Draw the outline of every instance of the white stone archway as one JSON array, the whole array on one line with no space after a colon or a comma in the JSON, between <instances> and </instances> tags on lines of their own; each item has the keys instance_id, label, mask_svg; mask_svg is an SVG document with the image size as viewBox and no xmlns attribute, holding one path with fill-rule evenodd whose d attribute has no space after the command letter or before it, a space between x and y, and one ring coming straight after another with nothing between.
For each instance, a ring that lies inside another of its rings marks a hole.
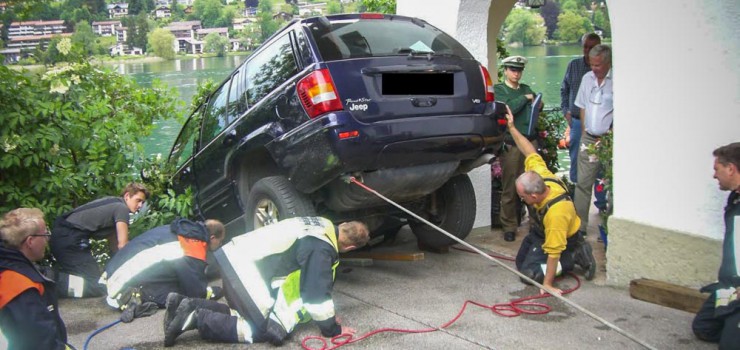
<instances>
[{"instance_id":1,"label":"white stone archway","mask_svg":"<svg viewBox=\"0 0 740 350\"><path fill-rule=\"evenodd\" d=\"M607 283L626 287L633 278L651 278L694 287L716 279L723 235L722 210L727 193L720 193L712 176L712 149L740 139L740 39L740 10L736 0L695 1L691 0L628 0L608 1L612 29L615 101L615 144L614 148L615 212L610 222ZM515 0L397 0L397 13L424 19L455 37L482 63L496 72L496 54L495 39L504 20L513 7ZM490 218L490 173L483 167L471 172L479 205L475 227L488 226Z\"/></svg>"}]
</instances>

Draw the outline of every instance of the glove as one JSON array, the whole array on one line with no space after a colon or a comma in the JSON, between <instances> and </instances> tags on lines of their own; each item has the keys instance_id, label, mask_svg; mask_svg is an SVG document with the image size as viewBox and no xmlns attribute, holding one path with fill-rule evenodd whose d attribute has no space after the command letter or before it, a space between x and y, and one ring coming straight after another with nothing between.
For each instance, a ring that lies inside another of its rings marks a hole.
<instances>
[{"instance_id":1,"label":"glove","mask_svg":"<svg viewBox=\"0 0 740 350\"><path fill-rule=\"evenodd\" d=\"M719 282L715 282L708 285L702 287L700 290L701 293L714 293L720 287Z\"/></svg>"},{"instance_id":2,"label":"glove","mask_svg":"<svg viewBox=\"0 0 740 350\"><path fill-rule=\"evenodd\" d=\"M223 297L223 291L221 287L215 286L208 286L207 288L207 292L206 299L213 300L218 300Z\"/></svg>"},{"instance_id":3,"label":"glove","mask_svg":"<svg viewBox=\"0 0 740 350\"><path fill-rule=\"evenodd\" d=\"M125 323L131 323L134 319L142 317L150 316L156 313L158 309L158 305L153 302L145 302L141 304L129 304L127 308L123 311L120 317L121 321Z\"/></svg>"}]
</instances>

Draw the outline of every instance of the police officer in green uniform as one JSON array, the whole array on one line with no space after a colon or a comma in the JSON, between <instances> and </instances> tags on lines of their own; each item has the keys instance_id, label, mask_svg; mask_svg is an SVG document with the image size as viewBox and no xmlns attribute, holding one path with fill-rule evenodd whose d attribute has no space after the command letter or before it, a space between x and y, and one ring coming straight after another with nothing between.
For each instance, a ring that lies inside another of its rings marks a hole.
<instances>
[{"instance_id":1,"label":"police officer in green uniform","mask_svg":"<svg viewBox=\"0 0 740 350\"><path fill-rule=\"evenodd\" d=\"M517 130L521 133L537 147L536 138L536 132L528 133L530 126L530 116L533 108L532 104L536 95L528 85L520 83L527 60L524 56L511 56L503 59L502 64L504 68L505 81L494 85L494 89L496 100L506 103L514 114L514 124ZM515 185L516 178L524 172L524 155L518 150L510 136L506 135L505 148L501 154L502 179L501 210L501 223L506 241L514 241L519 222L520 204Z\"/></svg>"},{"instance_id":2,"label":"police officer in green uniform","mask_svg":"<svg viewBox=\"0 0 740 350\"><path fill-rule=\"evenodd\" d=\"M287 219L234 238L214 253L222 273L224 290L228 306L211 300L188 298L172 292L167 298L165 320L165 346L172 346L179 335L184 331L197 328L201 338L213 341L236 343L270 342L275 345L280 345L297 324L314 320L324 336L331 337L341 334L353 334L355 329L339 325L336 319L333 300L331 295L339 254L364 246L369 241L369 232L366 224L356 221L346 222L336 226L329 220L319 217L301 217Z\"/></svg>"}]
</instances>

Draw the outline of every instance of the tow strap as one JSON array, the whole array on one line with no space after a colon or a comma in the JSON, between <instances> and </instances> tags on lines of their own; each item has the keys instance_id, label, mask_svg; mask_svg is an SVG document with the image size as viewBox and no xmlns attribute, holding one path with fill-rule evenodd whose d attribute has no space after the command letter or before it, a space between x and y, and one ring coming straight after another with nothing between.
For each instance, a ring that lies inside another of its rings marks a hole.
<instances>
[{"instance_id":1,"label":"tow strap","mask_svg":"<svg viewBox=\"0 0 740 350\"><path fill-rule=\"evenodd\" d=\"M553 296L626 337L648 349L657 349L572 301L557 294L542 294L537 296L521 298L500 306L495 305L490 306L467 300L458 315L440 327L417 330L411 330L391 328L384 328L373 331L356 338L348 334L341 334L330 339L334 346L328 347L325 339L317 336L305 337L302 342L303 348L307 350L332 350L348 344L354 343L379 333L386 332L413 333L426 333L440 330L449 326L460 318L468 304L490 309L494 312L507 317L513 317L522 312L529 313L545 313L550 310L548 305L536 303L529 303L528 300ZM489 254L485 253L474 246L449 233L386 197L362 183L355 178L350 176L345 180L349 183L354 184L373 194L418 220L426 224L476 253L508 270L521 278L543 290L547 290L543 285L523 274ZM309 341L318 341L322 343L322 347L317 349L307 346ZM576 279L577 286L569 290L564 290L562 294L568 294L580 286L580 280L572 274L568 274ZM543 308L547 311L538 310L532 311L530 307ZM523 309L520 306L530 305Z\"/></svg>"}]
</instances>

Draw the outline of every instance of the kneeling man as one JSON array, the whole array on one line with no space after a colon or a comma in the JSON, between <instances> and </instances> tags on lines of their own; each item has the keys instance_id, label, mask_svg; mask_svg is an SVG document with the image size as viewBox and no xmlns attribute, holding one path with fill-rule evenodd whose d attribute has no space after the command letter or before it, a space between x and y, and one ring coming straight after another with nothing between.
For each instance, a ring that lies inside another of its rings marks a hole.
<instances>
[{"instance_id":1,"label":"kneeling man","mask_svg":"<svg viewBox=\"0 0 740 350\"><path fill-rule=\"evenodd\" d=\"M214 253L222 273L225 296L229 306L210 300L189 298L173 293L168 296L165 318L165 346L172 346L179 335L184 331L197 328L201 337L208 340L232 343L270 342L274 345L281 345L297 324L314 320L324 336L331 337L341 334L353 334L356 330L340 325L337 321L331 293L338 264L338 253L352 250L363 246L370 240L367 225L358 221L345 222L337 226L327 219L319 217L298 217L284 220L237 237Z\"/></svg>"},{"instance_id":2,"label":"kneeling man","mask_svg":"<svg viewBox=\"0 0 740 350\"><path fill-rule=\"evenodd\" d=\"M167 296L172 291L192 297L206 298L219 295L213 295L214 289L221 290L217 287L208 287L205 271L207 265L206 258L208 250L218 250L225 235L224 225L216 220L208 220L204 223L191 221L186 219L176 219L169 225L160 226L143 233L132 240L115 255L107 264L101 282L106 285L108 294L107 302L110 306L123 310L131 302L137 303L155 302L160 308L164 308Z\"/></svg>"},{"instance_id":3,"label":"kneeling man","mask_svg":"<svg viewBox=\"0 0 740 350\"><path fill-rule=\"evenodd\" d=\"M516 266L519 271L541 284L551 293L562 294L562 290L553 286L555 276L562 272L568 272L577 264L584 270L586 280L592 280L596 266L591 247L579 232L580 220L576 213L574 205L566 187L547 167L545 162L530 142L514 127L514 118L507 106L508 129L519 149L525 157L525 172L516 179L516 191L523 201L534 210L529 210L531 224L528 236L523 240L516 258Z\"/></svg>"}]
</instances>

